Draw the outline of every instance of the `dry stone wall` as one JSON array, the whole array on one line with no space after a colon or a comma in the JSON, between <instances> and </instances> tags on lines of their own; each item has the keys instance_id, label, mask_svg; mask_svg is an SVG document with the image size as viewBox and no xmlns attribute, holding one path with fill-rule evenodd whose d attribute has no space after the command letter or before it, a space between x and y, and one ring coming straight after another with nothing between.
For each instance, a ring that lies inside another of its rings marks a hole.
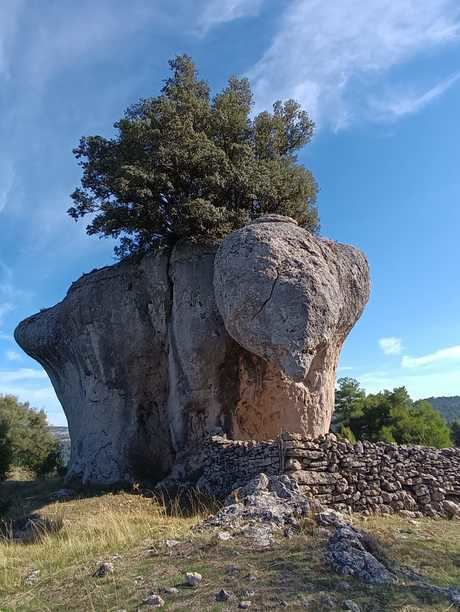
<instances>
[{"instance_id":1,"label":"dry stone wall","mask_svg":"<svg viewBox=\"0 0 460 612\"><path fill-rule=\"evenodd\" d=\"M326 506L342 511L350 511L368 513L402 513L411 516L426 515L431 516L450 515L460 501L460 448L439 449L403 446L381 443L359 442L354 444L338 439L332 433L313 440L303 438L298 434L283 434L276 440L263 442L249 441L232 441L216 435L208 440L199 457L194 459L197 487L213 495L223 496L260 473L273 474L287 473L297 482L304 493L314 497Z\"/></svg>"}]
</instances>

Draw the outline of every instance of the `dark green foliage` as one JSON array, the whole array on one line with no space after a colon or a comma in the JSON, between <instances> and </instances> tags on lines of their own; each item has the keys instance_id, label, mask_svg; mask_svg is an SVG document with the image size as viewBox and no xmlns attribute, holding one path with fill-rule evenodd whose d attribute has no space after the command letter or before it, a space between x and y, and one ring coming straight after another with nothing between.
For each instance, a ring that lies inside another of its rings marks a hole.
<instances>
[{"instance_id":1,"label":"dark green foliage","mask_svg":"<svg viewBox=\"0 0 460 612\"><path fill-rule=\"evenodd\" d=\"M0 481L5 479L9 470L10 469L13 457L12 448L10 440L8 434L9 429L6 420L2 419L0 415Z\"/></svg>"},{"instance_id":2,"label":"dark green foliage","mask_svg":"<svg viewBox=\"0 0 460 612\"><path fill-rule=\"evenodd\" d=\"M43 411L36 411L26 403L22 403L12 396L0 396L0 423L6 423L6 436L12 452L12 465L29 469L37 476L41 476L58 468L60 455L59 444L55 437L49 432L46 415Z\"/></svg>"},{"instance_id":3,"label":"dark green foliage","mask_svg":"<svg viewBox=\"0 0 460 612\"><path fill-rule=\"evenodd\" d=\"M305 228L315 232L318 227L316 203L317 186L311 173L297 162L295 153L311 140L314 124L294 100L274 103L272 113L264 112L251 119L252 95L249 80L231 77L226 88L212 99L206 82L198 79L195 65L188 56L182 54L169 62L172 73L158 97L142 100L127 110L124 117L115 124L117 134L112 140L99 136L83 137L74 152L83 170L82 185L71 194L75 205L67 211L75 219L91 214L87 233L120 238L120 246L115 249L119 257L145 251L186 238L201 242L214 242L262 213L277 213L293 217Z\"/></svg>"},{"instance_id":4,"label":"dark green foliage","mask_svg":"<svg viewBox=\"0 0 460 612\"><path fill-rule=\"evenodd\" d=\"M424 400L414 402L410 397L404 387L396 388L392 391L385 390L379 393L366 395L355 379L340 379L338 383L335 422L341 425L335 429L350 440L353 436L356 439L393 443L432 446L440 448L452 446L450 429L443 417L433 409L431 405Z\"/></svg>"},{"instance_id":5,"label":"dark green foliage","mask_svg":"<svg viewBox=\"0 0 460 612\"><path fill-rule=\"evenodd\" d=\"M459 447L460 447L460 420L458 420L451 423L451 433L452 439L454 446Z\"/></svg>"},{"instance_id":6,"label":"dark green foliage","mask_svg":"<svg viewBox=\"0 0 460 612\"><path fill-rule=\"evenodd\" d=\"M365 391L361 389L358 381L352 378L346 377L338 379L335 399L335 409L332 421L332 430L339 432L342 428L347 427L352 415L360 411L366 396Z\"/></svg>"},{"instance_id":7,"label":"dark green foliage","mask_svg":"<svg viewBox=\"0 0 460 612\"><path fill-rule=\"evenodd\" d=\"M442 416L450 423L456 420L460 420L460 396L450 396L444 397L434 397L426 398L425 402L426 401L431 404L434 409L441 413Z\"/></svg>"}]
</instances>

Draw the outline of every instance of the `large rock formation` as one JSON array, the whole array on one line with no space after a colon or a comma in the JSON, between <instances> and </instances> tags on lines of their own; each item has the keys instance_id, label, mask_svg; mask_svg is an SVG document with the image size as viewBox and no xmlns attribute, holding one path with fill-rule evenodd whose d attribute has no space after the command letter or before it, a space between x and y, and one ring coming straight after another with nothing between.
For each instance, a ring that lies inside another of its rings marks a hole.
<instances>
[{"instance_id":1,"label":"large rock formation","mask_svg":"<svg viewBox=\"0 0 460 612\"><path fill-rule=\"evenodd\" d=\"M276 436L281 430L316 436L328 431L333 406L335 371L342 342L363 310L369 291L367 262L361 252L349 246L314 237L287 218L270 215L228 236L217 249L181 244L138 261L130 260L87 274L73 284L63 302L22 322L16 330L15 339L28 354L40 362L48 373L68 419L72 446L69 476L90 483L107 484L139 477L159 479L169 472L177 456L195 447L212 432L221 431L231 438L264 440Z\"/></svg>"}]
</instances>

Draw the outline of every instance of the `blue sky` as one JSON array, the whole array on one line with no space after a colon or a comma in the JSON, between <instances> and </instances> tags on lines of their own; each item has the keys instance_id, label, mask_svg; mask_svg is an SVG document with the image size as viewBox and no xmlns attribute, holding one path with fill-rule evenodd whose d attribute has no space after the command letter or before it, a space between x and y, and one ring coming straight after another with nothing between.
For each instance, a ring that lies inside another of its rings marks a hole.
<instances>
[{"instance_id":1,"label":"blue sky","mask_svg":"<svg viewBox=\"0 0 460 612\"><path fill-rule=\"evenodd\" d=\"M357 377L369 392L406 384L413 397L460 394L460 180L459 163L460 129L460 5L457 0L315 0L156 0L51 1L4 0L0 5L0 393L13 393L48 412L51 423L64 423L64 417L45 373L15 345L11 334L19 320L62 299L70 283L86 271L113 262L111 242L85 236L84 224L76 224L65 214L81 173L71 152L82 134L111 134L112 125L128 105L139 98L157 94L167 71L167 59L179 53L190 53L214 90L220 89L232 72L252 79L257 110L269 107L275 99L292 97L300 101L317 122L316 136L299 157L314 173L321 187L318 201L323 235L361 247L368 254L372 276L372 298L362 318L346 342L338 374Z\"/></svg>"}]
</instances>

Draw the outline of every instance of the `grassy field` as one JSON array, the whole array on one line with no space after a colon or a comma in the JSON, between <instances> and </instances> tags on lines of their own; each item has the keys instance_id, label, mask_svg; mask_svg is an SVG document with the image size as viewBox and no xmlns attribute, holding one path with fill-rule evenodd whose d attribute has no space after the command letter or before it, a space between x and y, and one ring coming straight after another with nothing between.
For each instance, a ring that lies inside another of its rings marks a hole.
<instances>
[{"instance_id":1,"label":"grassy field","mask_svg":"<svg viewBox=\"0 0 460 612\"><path fill-rule=\"evenodd\" d=\"M387 611L415 612L419 610L445 611L454 609L449 603L410 586L378 587L365 586L352 579L334 575L325 564L323 556L328 535L306 520L303 533L290 539L281 538L270 549L258 550L246 539L218 540L213 533L198 531L196 527L208 511L198 504L185 516L177 507L167 511L163 505L133 493L97 493L64 502L49 502L50 494L63 486L59 480L36 482L12 480L0 484L0 503L10 500L8 516L14 518L34 512L55 519L63 528L30 544L0 541L0 610L98 610L149 610L142 602L151 593L160 594L166 602L164 610L214 611L235 610L242 599L252 600L251 610L289 609L294 610L342 610L344 601L352 599L365 611ZM438 585L460 585L460 522L424 519L412 522L399 518L375 518L365 521L355 516L354 522L377 536L389 557L411 566ZM203 575L203 582L196 590L184 586L184 573L195 570ZM101 579L92 576L99 562L113 562L114 572ZM224 604L216 602L215 595L222 587L235 596ZM166 587L177 587L178 593L171 595L164 593ZM178 544L165 541L176 539Z\"/></svg>"}]
</instances>

